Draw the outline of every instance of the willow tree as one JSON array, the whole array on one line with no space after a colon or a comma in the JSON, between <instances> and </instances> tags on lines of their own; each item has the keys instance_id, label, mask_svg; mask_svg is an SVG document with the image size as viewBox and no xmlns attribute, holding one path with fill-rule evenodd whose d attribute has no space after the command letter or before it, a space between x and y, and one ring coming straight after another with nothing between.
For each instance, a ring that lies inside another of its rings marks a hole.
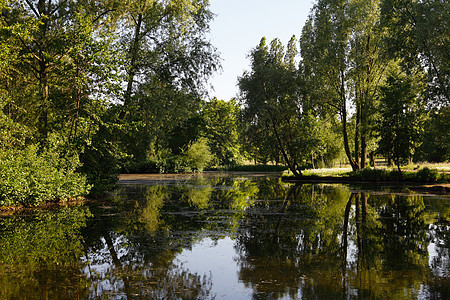
<instances>
[{"instance_id":1,"label":"willow tree","mask_svg":"<svg viewBox=\"0 0 450 300\"><path fill-rule=\"evenodd\" d=\"M215 52L215 48L210 44L205 35L209 30L209 23L214 16L209 9L209 0L173 0L169 1L151 0L137 1L133 0L126 3L123 21L124 32L122 36L123 45L127 54L127 64L126 90L123 97L126 106L129 102L141 85L150 81L162 80L179 88L191 91L200 92L204 85L204 80L218 68L218 57Z\"/></svg>"},{"instance_id":2,"label":"willow tree","mask_svg":"<svg viewBox=\"0 0 450 300\"><path fill-rule=\"evenodd\" d=\"M379 17L379 0L363 0L353 1L341 0L337 1L325 0L318 0L303 30L301 40L301 52L306 80L309 86L309 95L316 105L339 115L342 126L342 133L346 155L354 171L365 167L366 162L368 139L374 136L374 116L377 108L376 99L377 90L383 79L386 64L381 57L380 41L382 32L378 29ZM348 128L350 106L354 107L355 133L352 153Z\"/></svg>"},{"instance_id":3,"label":"willow tree","mask_svg":"<svg viewBox=\"0 0 450 300\"><path fill-rule=\"evenodd\" d=\"M260 132L266 137L274 137L278 149L289 168L295 176L302 176L299 167L308 151L305 136L302 131L302 119L301 114L302 108L300 99L298 73L295 63L297 52L295 45L295 38L293 36L285 50L279 39L275 39L267 47L265 38L261 39L260 44L250 53L251 65L251 71L247 71L239 79L239 84L243 106L243 112L246 123L250 124L250 128L260 128Z\"/></svg>"},{"instance_id":4,"label":"willow tree","mask_svg":"<svg viewBox=\"0 0 450 300\"><path fill-rule=\"evenodd\" d=\"M207 39L206 34L209 30L209 23L212 19L213 15L209 9L209 1L203 0L172 0L168 1L156 0L131 0L123 4L124 13L121 22L121 39L126 58L125 63L126 75L125 79L126 85L123 96L125 111L131 111L132 122L140 122L141 126L140 132L134 137L130 136L131 144L139 144L134 154L142 158L148 150L150 143L164 144L164 143L165 133L200 109L200 96L205 90L206 79L218 68L218 56L215 49Z\"/></svg>"}]
</instances>

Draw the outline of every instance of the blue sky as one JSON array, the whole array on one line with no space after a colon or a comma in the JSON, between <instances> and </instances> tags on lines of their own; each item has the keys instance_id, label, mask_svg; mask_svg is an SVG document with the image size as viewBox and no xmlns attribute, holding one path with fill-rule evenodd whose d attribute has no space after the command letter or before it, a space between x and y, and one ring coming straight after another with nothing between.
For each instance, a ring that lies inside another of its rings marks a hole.
<instances>
[{"instance_id":1,"label":"blue sky","mask_svg":"<svg viewBox=\"0 0 450 300\"><path fill-rule=\"evenodd\" d=\"M209 83L215 88L210 93L210 97L216 97L223 100L229 100L237 95L237 77L242 75L243 71L249 69L249 63L248 54L259 42L261 38L265 36L269 42L274 38L279 38L285 46L293 34L299 39L302 28L313 5L314 0L210 0L210 10L217 15L211 23L211 41L221 54L223 71L212 78Z\"/></svg>"}]
</instances>

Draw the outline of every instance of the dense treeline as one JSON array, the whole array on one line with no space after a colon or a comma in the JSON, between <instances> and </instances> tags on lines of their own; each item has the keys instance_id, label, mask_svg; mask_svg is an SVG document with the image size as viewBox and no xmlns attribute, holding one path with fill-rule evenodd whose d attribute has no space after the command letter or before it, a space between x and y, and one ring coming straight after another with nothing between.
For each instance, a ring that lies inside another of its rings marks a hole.
<instances>
[{"instance_id":1,"label":"dense treeline","mask_svg":"<svg viewBox=\"0 0 450 300\"><path fill-rule=\"evenodd\" d=\"M343 151L354 172L363 169L369 164L374 165L374 156L380 153L399 166L407 161L414 160L445 161L449 159L449 47L449 5L446 1L434 0L430 1L410 0L405 1L387 0L318 0L314 6L301 34L300 43L300 63L295 60L298 51L294 36L285 48L277 38L267 45L264 37L251 54L251 70L243 74L239 81L247 134L259 133L258 138L251 141L253 151L267 149L273 157L281 154L294 175L301 176L301 166L307 161L313 162L316 156L329 163Z\"/></svg>"},{"instance_id":2,"label":"dense treeline","mask_svg":"<svg viewBox=\"0 0 450 300\"><path fill-rule=\"evenodd\" d=\"M208 1L199 0L141 1L122 1L25 0L13 1L1 1L0 36L0 133L1 163L0 205L35 203L85 194L89 191L99 191L114 183L121 168L125 169L151 158L157 163L158 171L175 171L179 169L202 169L204 165L193 152L201 152L203 161L211 155L206 144L207 132L202 132L203 139L190 131L180 144L178 128L190 126L201 128L195 121L204 118L200 113L204 104L202 98L206 89L206 79L219 68L217 52L205 36L212 16Z\"/></svg>"},{"instance_id":3,"label":"dense treeline","mask_svg":"<svg viewBox=\"0 0 450 300\"><path fill-rule=\"evenodd\" d=\"M265 38L250 53L251 69L239 78L240 95L238 100L225 101L214 99L206 102L207 78L220 68L218 53L206 36L213 16L207 0L81 0L0 0L0 205L32 204L101 191L116 181L118 172L175 172L200 171L207 167L238 164L245 160L260 162L274 161L286 164L297 177L305 165L330 165L344 157L355 170L364 168L378 154L386 155L398 165L409 159L444 161L449 160L449 103L448 84L449 4L444 1L394 0L318 0L314 7L298 41L293 37L285 48L277 38L267 45Z\"/></svg>"}]
</instances>

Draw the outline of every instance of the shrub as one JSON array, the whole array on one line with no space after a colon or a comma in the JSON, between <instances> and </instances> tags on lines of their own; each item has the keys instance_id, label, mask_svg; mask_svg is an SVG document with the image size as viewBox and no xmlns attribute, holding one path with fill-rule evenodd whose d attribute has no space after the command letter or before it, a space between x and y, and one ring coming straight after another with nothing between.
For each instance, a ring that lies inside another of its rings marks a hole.
<instances>
[{"instance_id":1,"label":"shrub","mask_svg":"<svg viewBox=\"0 0 450 300\"><path fill-rule=\"evenodd\" d=\"M87 182L92 185L91 194L100 194L114 187L118 180L119 170L119 161L122 156L126 156L120 150L116 142L114 142L114 133L115 125L107 126L103 124L93 137L80 146L78 147L82 149L80 158L82 165L79 169L80 172L86 175Z\"/></svg>"},{"instance_id":2,"label":"shrub","mask_svg":"<svg viewBox=\"0 0 450 300\"><path fill-rule=\"evenodd\" d=\"M416 172L407 172L405 171L401 173L399 171L395 170L392 171L380 169L366 169L360 170L356 172L348 173L349 178L365 181L370 181L374 182L381 181L390 181L394 182L403 181L423 183L430 182L448 182L449 176L444 173L440 173L434 170L428 168L424 168Z\"/></svg>"},{"instance_id":3,"label":"shrub","mask_svg":"<svg viewBox=\"0 0 450 300\"><path fill-rule=\"evenodd\" d=\"M435 182L438 180L439 176L438 172L436 170L432 170L428 168L423 168L417 172L416 176L420 181L425 182Z\"/></svg>"},{"instance_id":4,"label":"shrub","mask_svg":"<svg viewBox=\"0 0 450 300\"><path fill-rule=\"evenodd\" d=\"M76 169L81 165L77 155L67 155L61 156L56 152L51 150L45 149L40 152L35 144L22 150L11 151L4 151L0 155L0 206L25 205L37 205L47 202L85 195L89 192L90 187L86 182L86 177L76 172Z\"/></svg>"},{"instance_id":5,"label":"shrub","mask_svg":"<svg viewBox=\"0 0 450 300\"><path fill-rule=\"evenodd\" d=\"M123 173L176 173L202 172L214 158L214 157L211 153L207 143L207 139L201 137L200 139L190 144L188 148L178 155L172 155L168 154L166 157L157 159L149 159L138 161L130 160L124 163L121 169Z\"/></svg>"},{"instance_id":6,"label":"shrub","mask_svg":"<svg viewBox=\"0 0 450 300\"><path fill-rule=\"evenodd\" d=\"M184 154L186 158L187 166L191 168L194 171L202 172L205 167L213 160L213 156L210 151L208 144L207 138L201 138L194 142L193 142L183 154Z\"/></svg>"},{"instance_id":7,"label":"shrub","mask_svg":"<svg viewBox=\"0 0 450 300\"><path fill-rule=\"evenodd\" d=\"M353 173L349 173L349 177L360 180L373 181L385 181L389 180L391 175L389 171L381 169L374 169L366 168Z\"/></svg>"},{"instance_id":8,"label":"shrub","mask_svg":"<svg viewBox=\"0 0 450 300\"><path fill-rule=\"evenodd\" d=\"M160 162L159 167L160 165L160 172L163 173L185 173L192 172L192 170L188 165L187 158L183 155L173 155L175 156L171 156Z\"/></svg>"},{"instance_id":9,"label":"shrub","mask_svg":"<svg viewBox=\"0 0 450 300\"><path fill-rule=\"evenodd\" d=\"M147 159L148 160L138 161L130 161L124 164L121 169L121 173L132 174L132 173L145 174L151 174L160 173L160 163L155 160Z\"/></svg>"}]
</instances>

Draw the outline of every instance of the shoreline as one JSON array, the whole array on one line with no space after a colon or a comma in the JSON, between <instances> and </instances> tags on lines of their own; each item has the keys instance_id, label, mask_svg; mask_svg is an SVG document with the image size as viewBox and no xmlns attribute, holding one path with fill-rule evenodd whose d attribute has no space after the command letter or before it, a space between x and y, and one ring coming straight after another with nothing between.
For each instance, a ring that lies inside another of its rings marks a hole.
<instances>
[{"instance_id":1,"label":"shoreline","mask_svg":"<svg viewBox=\"0 0 450 300\"><path fill-rule=\"evenodd\" d=\"M169 180L176 180L182 178L190 178L201 175L212 176L216 176L221 173L230 173L236 175L246 175L255 174L258 176L272 176L279 177L284 181L288 183L317 184L347 184L398 185L405 186L411 191L434 195L450 195L450 183L435 183L423 182L401 181L382 181L354 179L346 177L324 176L306 176L300 178L281 176L280 172L259 172L237 171L228 172L220 171L210 171L202 173L187 173L181 174L177 173L171 174L120 174L117 185L138 184L146 185L150 181L160 180L162 182ZM78 205L87 203L98 197L94 197L88 196L44 203L37 206L25 206L21 205L0 207L0 215L8 215L20 212L37 209L51 209L66 206Z\"/></svg>"},{"instance_id":2,"label":"shoreline","mask_svg":"<svg viewBox=\"0 0 450 300\"><path fill-rule=\"evenodd\" d=\"M436 183L424 182L404 181L370 180L358 179L354 179L347 177L321 176L304 176L304 178L287 177L283 177L283 181L291 183L314 183L321 184L319 183L342 184L365 184L388 185L396 185L407 186L408 189L412 191L420 192L438 195L450 195L450 183Z\"/></svg>"}]
</instances>

